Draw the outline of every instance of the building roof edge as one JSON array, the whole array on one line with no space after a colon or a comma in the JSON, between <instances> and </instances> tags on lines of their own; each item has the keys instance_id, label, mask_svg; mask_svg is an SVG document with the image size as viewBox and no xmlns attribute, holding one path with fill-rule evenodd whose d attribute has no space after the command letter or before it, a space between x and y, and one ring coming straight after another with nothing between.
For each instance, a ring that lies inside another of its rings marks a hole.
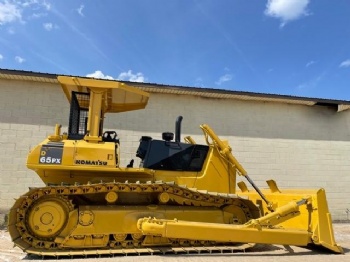
<instances>
[{"instance_id":1,"label":"building roof edge","mask_svg":"<svg viewBox=\"0 0 350 262\"><path fill-rule=\"evenodd\" d=\"M312 106L316 105L321 106L326 106L335 108L339 112L350 109L350 101L342 100L318 98L304 97L286 95L250 92L242 91L219 89L194 87L169 85L152 83L145 83L125 81L120 81L140 88L145 91L152 93L174 94L179 95L191 95L209 98L224 99L233 99L249 101L272 102L305 105ZM0 79L19 80L54 83L58 83L57 78L58 74L36 72L19 70L3 69L0 68ZM77 77L78 76L66 75L67 76ZM118 80L109 80L113 82Z\"/></svg>"}]
</instances>

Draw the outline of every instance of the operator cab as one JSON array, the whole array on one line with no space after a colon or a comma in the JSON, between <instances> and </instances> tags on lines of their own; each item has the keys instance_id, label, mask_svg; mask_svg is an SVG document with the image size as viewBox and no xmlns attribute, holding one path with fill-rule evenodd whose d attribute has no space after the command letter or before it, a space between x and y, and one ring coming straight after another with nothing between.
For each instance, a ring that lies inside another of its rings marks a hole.
<instances>
[{"instance_id":1,"label":"operator cab","mask_svg":"<svg viewBox=\"0 0 350 262\"><path fill-rule=\"evenodd\" d=\"M68 139L73 140L80 140L84 139L84 137L88 132L87 128L88 118L88 113L90 101L90 94L87 92L78 92L72 91L71 100L70 113L68 131ZM119 145L119 139L117 133L114 131L106 131L102 133L103 125L102 116L101 118L99 129L99 133L102 137L102 142L113 142Z\"/></svg>"}]
</instances>

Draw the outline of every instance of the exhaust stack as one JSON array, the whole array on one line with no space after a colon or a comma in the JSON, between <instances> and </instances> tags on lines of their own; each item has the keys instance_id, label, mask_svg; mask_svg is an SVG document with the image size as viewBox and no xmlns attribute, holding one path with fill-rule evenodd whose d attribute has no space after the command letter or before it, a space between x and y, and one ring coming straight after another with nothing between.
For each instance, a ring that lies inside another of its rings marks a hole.
<instances>
[{"instance_id":1,"label":"exhaust stack","mask_svg":"<svg viewBox=\"0 0 350 262\"><path fill-rule=\"evenodd\" d=\"M178 116L176 120L175 127L175 142L180 142L181 138L181 123L183 118L182 116Z\"/></svg>"}]
</instances>

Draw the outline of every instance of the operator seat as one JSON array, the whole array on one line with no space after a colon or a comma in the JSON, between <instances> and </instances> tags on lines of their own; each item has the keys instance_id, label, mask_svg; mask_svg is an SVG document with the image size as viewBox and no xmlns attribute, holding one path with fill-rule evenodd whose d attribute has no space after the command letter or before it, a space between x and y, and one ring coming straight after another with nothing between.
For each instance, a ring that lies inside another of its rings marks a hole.
<instances>
[{"instance_id":1,"label":"operator seat","mask_svg":"<svg viewBox=\"0 0 350 262\"><path fill-rule=\"evenodd\" d=\"M105 142L114 142L115 144L115 163L116 167L118 167L120 162L120 141L118 136L116 132L114 131L105 131L102 136L102 141Z\"/></svg>"},{"instance_id":2,"label":"operator seat","mask_svg":"<svg viewBox=\"0 0 350 262\"><path fill-rule=\"evenodd\" d=\"M119 144L120 143L117 133L114 131L105 131L102 136L102 141L107 142L114 142Z\"/></svg>"}]
</instances>

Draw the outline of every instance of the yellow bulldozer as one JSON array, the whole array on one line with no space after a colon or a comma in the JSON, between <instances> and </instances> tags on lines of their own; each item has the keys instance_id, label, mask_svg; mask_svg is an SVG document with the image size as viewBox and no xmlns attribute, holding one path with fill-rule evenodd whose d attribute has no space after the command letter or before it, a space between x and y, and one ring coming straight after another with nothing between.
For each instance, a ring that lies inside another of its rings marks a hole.
<instances>
[{"instance_id":1,"label":"yellow bulldozer","mask_svg":"<svg viewBox=\"0 0 350 262\"><path fill-rule=\"evenodd\" d=\"M10 211L8 229L14 244L29 254L44 256L69 256L141 254L192 252L231 252L251 248L255 243L322 247L334 253L343 253L342 248L335 242L331 219L324 189L310 190L280 190L274 180L267 181L268 189L260 190L234 156L228 142L220 139L207 124L201 125L206 144L197 144L192 137L186 137L181 141L181 116L176 119L175 132L163 132L161 140L142 135L136 154L141 164L135 168L132 160L126 167L120 166L120 142L116 132L103 130L103 121L106 113L116 113L146 108L149 94L135 87L116 81L63 76L58 76L58 80L70 104L69 132L61 133L61 126L57 124L54 133L30 151L27 160L27 167L35 171L45 183L44 187L32 188L16 200ZM236 191L236 175L244 176L250 184L249 189L245 182L240 182Z\"/></svg>"}]
</instances>

